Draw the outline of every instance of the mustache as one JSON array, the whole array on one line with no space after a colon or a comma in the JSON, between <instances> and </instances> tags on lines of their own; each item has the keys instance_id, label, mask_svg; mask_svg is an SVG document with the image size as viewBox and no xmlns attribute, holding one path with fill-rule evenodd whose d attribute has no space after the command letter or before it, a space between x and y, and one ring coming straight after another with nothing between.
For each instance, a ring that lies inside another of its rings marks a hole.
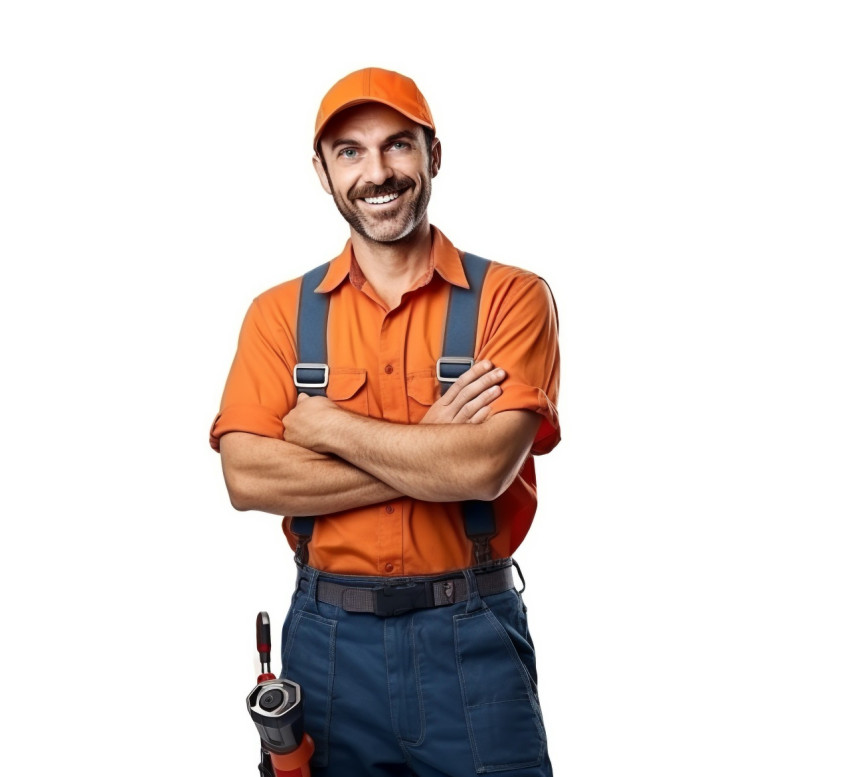
<instances>
[{"instance_id":1,"label":"mustache","mask_svg":"<svg viewBox=\"0 0 850 777\"><path fill-rule=\"evenodd\" d=\"M405 176L399 177L394 176L388 179L380 186L364 186L350 192L351 199L358 199L380 197L400 192L413 186L414 182L409 178Z\"/></svg>"}]
</instances>

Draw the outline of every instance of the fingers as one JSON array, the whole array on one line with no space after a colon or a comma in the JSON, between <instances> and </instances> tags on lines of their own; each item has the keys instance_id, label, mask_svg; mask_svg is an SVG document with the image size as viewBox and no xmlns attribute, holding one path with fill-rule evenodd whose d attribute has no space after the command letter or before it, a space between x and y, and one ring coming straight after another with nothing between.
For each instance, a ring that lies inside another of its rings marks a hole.
<instances>
[{"instance_id":1,"label":"fingers","mask_svg":"<svg viewBox=\"0 0 850 777\"><path fill-rule=\"evenodd\" d=\"M471 422L474 417L483 409L488 409L489 415L489 405L501 395L502 391L499 385L492 385L473 395L467 401L463 401L464 396L464 392L460 393L457 400L458 403L462 402L457 411L453 422L458 423L464 423ZM476 383L470 385L470 390L478 388Z\"/></svg>"},{"instance_id":2,"label":"fingers","mask_svg":"<svg viewBox=\"0 0 850 777\"><path fill-rule=\"evenodd\" d=\"M482 413L501 393L499 385L506 377L506 373L501 368L494 368L491 362L485 360L474 365L455 382L442 398L443 403L448 406L451 414L451 422L458 423L481 422L489 415L489 411Z\"/></svg>"},{"instance_id":3,"label":"fingers","mask_svg":"<svg viewBox=\"0 0 850 777\"><path fill-rule=\"evenodd\" d=\"M476 363L460 376L457 381L453 383L443 396L442 399L445 404L451 404L460 392L477 379L484 375L493 368L492 363L487 360Z\"/></svg>"},{"instance_id":4,"label":"fingers","mask_svg":"<svg viewBox=\"0 0 850 777\"><path fill-rule=\"evenodd\" d=\"M477 365L466 372L452 387L458 389L450 402L464 404L474 401L478 397L493 388L503 381L506 376L505 371L499 368L493 368L488 361L487 364L491 366L476 371L473 375L473 370Z\"/></svg>"},{"instance_id":5,"label":"fingers","mask_svg":"<svg viewBox=\"0 0 850 777\"><path fill-rule=\"evenodd\" d=\"M468 423L476 424L480 424L488 418L491 413L491 409L489 404L478 411L469 419Z\"/></svg>"},{"instance_id":6,"label":"fingers","mask_svg":"<svg viewBox=\"0 0 850 777\"><path fill-rule=\"evenodd\" d=\"M429 409L420 423L431 424L460 423L482 423L490 414L489 405L502 393L499 385L506 377L505 371L494 367L490 361L486 360L476 363L459 378Z\"/></svg>"}]
</instances>

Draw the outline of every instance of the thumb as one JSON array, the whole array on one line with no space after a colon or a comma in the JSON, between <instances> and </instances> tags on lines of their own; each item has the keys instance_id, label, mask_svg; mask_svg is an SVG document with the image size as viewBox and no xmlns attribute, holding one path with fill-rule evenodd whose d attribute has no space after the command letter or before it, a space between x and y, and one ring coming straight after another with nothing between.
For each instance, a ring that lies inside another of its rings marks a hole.
<instances>
[{"instance_id":1,"label":"thumb","mask_svg":"<svg viewBox=\"0 0 850 777\"><path fill-rule=\"evenodd\" d=\"M297 400L297 404L301 404L302 402L307 400L310 396L305 393L299 393L298 396Z\"/></svg>"}]
</instances>

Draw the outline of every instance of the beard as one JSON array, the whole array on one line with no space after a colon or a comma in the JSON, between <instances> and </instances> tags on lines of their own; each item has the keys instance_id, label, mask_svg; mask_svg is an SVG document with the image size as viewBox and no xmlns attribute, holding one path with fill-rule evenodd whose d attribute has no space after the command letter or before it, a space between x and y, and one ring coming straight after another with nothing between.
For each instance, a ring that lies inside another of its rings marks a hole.
<instances>
[{"instance_id":1,"label":"beard","mask_svg":"<svg viewBox=\"0 0 850 777\"><path fill-rule=\"evenodd\" d=\"M342 216L356 232L369 241L383 244L401 242L410 235L426 216L431 193L431 182L429 176L423 176L421 187L413 198L390 208L382 208L371 214L367 209L371 207L365 203L361 205L356 203L364 198L381 197L399 192L402 198L406 192L415 188L417 182L406 176L394 176L388 179L380 186L362 187L350 190L345 196L338 192L328 176L335 205Z\"/></svg>"}]
</instances>

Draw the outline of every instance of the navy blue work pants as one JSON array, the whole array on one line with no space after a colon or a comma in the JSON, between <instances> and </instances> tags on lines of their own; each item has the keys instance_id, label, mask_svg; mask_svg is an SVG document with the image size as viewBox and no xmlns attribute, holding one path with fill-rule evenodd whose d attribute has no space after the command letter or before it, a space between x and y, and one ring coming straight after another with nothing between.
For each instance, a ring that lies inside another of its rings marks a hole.
<instances>
[{"instance_id":1,"label":"navy blue work pants","mask_svg":"<svg viewBox=\"0 0 850 777\"><path fill-rule=\"evenodd\" d=\"M311 765L312 777L469 777L492 772L510 777L545 777L552 774L536 687L535 657L521 597L515 589L484 597L479 596L472 572L464 572L471 592L468 601L386 617L365 613L350 613L316 599L317 570L301 567L298 582L282 632L282 675L302 685L305 727L317 746ZM367 587L380 584L381 579L322 575L322 580Z\"/></svg>"}]
</instances>

